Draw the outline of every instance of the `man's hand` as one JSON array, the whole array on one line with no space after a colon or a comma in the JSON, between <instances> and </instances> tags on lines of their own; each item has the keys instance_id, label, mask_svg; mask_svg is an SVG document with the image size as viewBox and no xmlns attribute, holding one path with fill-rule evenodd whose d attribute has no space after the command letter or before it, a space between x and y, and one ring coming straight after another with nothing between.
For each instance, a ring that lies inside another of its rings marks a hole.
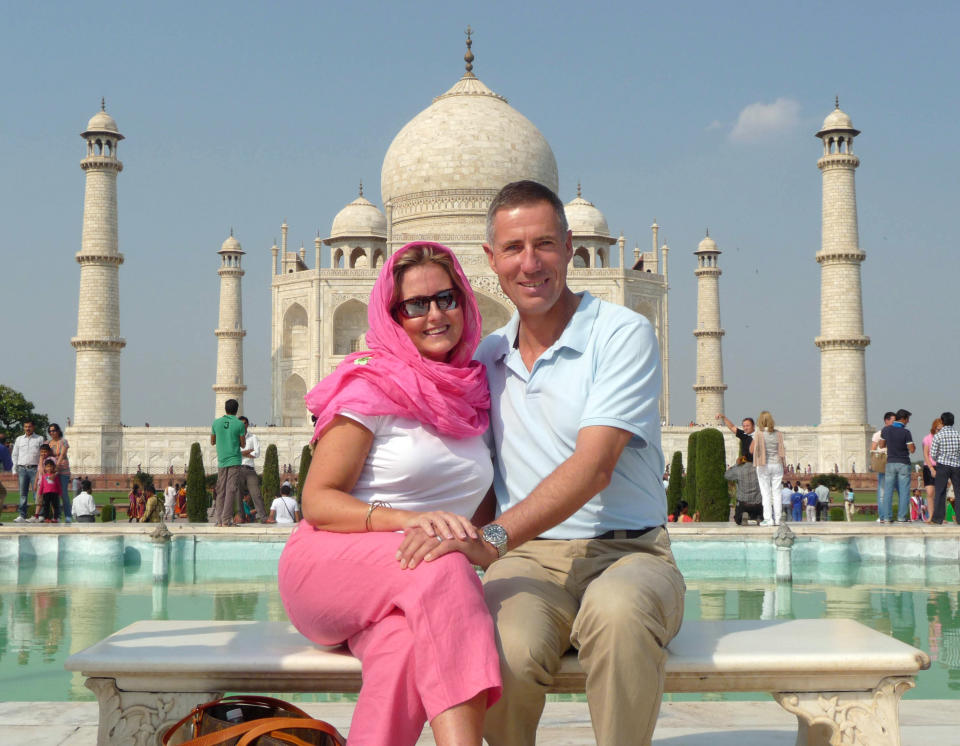
<instances>
[{"instance_id":1,"label":"man's hand","mask_svg":"<svg viewBox=\"0 0 960 746\"><path fill-rule=\"evenodd\" d=\"M450 553L458 551L465 555L472 563L485 569L499 556L496 548L482 538L446 539L429 535L420 526L415 526L405 531L405 537L397 553L397 557L402 569L413 569L422 562L428 562Z\"/></svg>"}]
</instances>

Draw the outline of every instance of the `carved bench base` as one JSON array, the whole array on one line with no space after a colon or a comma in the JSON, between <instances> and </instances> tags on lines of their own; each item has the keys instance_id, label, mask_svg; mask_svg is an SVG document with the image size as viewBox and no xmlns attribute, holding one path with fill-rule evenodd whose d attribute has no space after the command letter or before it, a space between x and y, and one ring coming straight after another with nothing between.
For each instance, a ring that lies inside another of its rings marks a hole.
<instances>
[{"instance_id":1,"label":"carved bench base","mask_svg":"<svg viewBox=\"0 0 960 746\"><path fill-rule=\"evenodd\" d=\"M913 677L887 677L874 690L861 692L775 693L774 697L779 704L798 718L797 746L900 746L899 705L902 695L916 685Z\"/></svg>"}]
</instances>

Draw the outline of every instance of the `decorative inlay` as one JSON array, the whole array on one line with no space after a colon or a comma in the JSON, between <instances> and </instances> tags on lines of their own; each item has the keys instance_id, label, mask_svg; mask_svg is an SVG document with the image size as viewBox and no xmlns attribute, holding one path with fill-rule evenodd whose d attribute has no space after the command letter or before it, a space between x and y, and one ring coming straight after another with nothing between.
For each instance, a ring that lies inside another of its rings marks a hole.
<instances>
[{"instance_id":1,"label":"decorative inlay","mask_svg":"<svg viewBox=\"0 0 960 746\"><path fill-rule=\"evenodd\" d=\"M862 349L870 344L870 338L866 336L842 338L835 338L817 337L814 344L821 349Z\"/></svg>"},{"instance_id":2,"label":"decorative inlay","mask_svg":"<svg viewBox=\"0 0 960 746\"><path fill-rule=\"evenodd\" d=\"M367 305L370 297L369 293L334 293L329 296L330 298L331 305L337 306L349 300L357 300Z\"/></svg>"},{"instance_id":3,"label":"decorative inlay","mask_svg":"<svg viewBox=\"0 0 960 746\"><path fill-rule=\"evenodd\" d=\"M94 254L83 252L78 252L75 256L76 261L81 264L115 264L119 266L124 263L124 255L119 253L117 254Z\"/></svg>"},{"instance_id":4,"label":"decorative inlay","mask_svg":"<svg viewBox=\"0 0 960 746\"><path fill-rule=\"evenodd\" d=\"M83 338L75 337L71 339L71 345L78 350L115 350L119 351L125 347L126 342L124 338L117 337L97 338Z\"/></svg>"},{"instance_id":5,"label":"decorative inlay","mask_svg":"<svg viewBox=\"0 0 960 746\"><path fill-rule=\"evenodd\" d=\"M246 335L246 331L241 329L215 329L215 335L219 337L232 338L241 338Z\"/></svg>"},{"instance_id":6,"label":"decorative inlay","mask_svg":"<svg viewBox=\"0 0 960 746\"><path fill-rule=\"evenodd\" d=\"M81 166L82 170L114 170L119 173L123 170L123 166L122 162L111 157L97 156L89 156L81 161Z\"/></svg>"}]
</instances>

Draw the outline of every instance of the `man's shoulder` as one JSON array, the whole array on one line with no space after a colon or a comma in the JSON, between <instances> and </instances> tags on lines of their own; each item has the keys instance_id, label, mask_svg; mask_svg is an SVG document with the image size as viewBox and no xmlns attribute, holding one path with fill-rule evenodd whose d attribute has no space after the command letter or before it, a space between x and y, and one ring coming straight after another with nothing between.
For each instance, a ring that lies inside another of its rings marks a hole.
<instances>
[{"instance_id":1,"label":"man's shoulder","mask_svg":"<svg viewBox=\"0 0 960 746\"><path fill-rule=\"evenodd\" d=\"M643 315L624 306L600 299L591 298L592 302L597 304L597 323L594 329L600 333L612 333L619 329L630 328L645 331L654 329L648 319Z\"/></svg>"}]
</instances>

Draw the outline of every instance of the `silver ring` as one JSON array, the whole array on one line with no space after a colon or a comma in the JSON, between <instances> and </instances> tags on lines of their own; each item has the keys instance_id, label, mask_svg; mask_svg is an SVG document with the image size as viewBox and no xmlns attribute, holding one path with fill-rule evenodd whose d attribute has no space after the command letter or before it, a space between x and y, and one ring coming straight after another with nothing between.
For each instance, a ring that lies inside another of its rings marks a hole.
<instances>
[{"instance_id":1,"label":"silver ring","mask_svg":"<svg viewBox=\"0 0 960 746\"><path fill-rule=\"evenodd\" d=\"M437 539L438 543L442 543L443 539L441 536L437 535L435 538Z\"/></svg>"}]
</instances>

